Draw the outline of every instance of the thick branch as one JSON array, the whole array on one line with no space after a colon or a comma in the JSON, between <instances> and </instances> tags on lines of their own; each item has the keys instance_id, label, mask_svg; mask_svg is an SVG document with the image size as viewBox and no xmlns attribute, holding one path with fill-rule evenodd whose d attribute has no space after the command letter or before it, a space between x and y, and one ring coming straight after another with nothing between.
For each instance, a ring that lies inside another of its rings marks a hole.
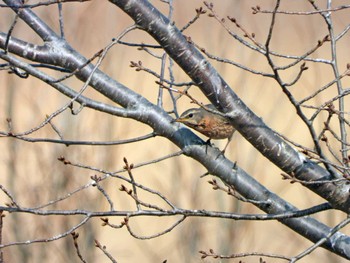
<instances>
[{"instance_id":1,"label":"thick branch","mask_svg":"<svg viewBox=\"0 0 350 263\"><path fill-rule=\"evenodd\" d=\"M295 150L284 141L257 116L251 111L235 93L211 65L202 55L182 34L169 20L147 1L142 0L138 1L126 0L109 0L118 6L132 18L136 24L153 36L155 40L159 43L184 71L195 81L202 91L215 106L220 110L227 113L237 130L256 148L267 158L285 172L294 176L301 180L309 181L332 179L331 175L324 169L307 159ZM343 182L336 185L331 183L327 184L311 185L307 185L307 187L330 202L333 206L347 213L350 211L349 187L348 183Z\"/></svg>"},{"instance_id":2,"label":"thick branch","mask_svg":"<svg viewBox=\"0 0 350 263\"><path fill-rule=\"evenodd\" d=\"M134 18L137 24L149 32L164 48L168 53L188 74L199 85L202 90L217 107L228 113L237 128L255 147L287 173L295 173L299 179L326 179L330 177L322 168L311 162L295 151L275 134L252 112L243 103L199 52L184 38L178 29L147 2L142 0L130 1L112 1ZM113 101L121 105L125 108L122 116L131 118L149 125L160 135L166 137L182 149L185 153L203 164L210 173L219 177L228 184L234 185L236 190L248 199L264 201L257 206L270 214L283 213L287 211L293 211L297 209L269 191L236 165L222 156L216 158L220 152L216 149L203 145L203 141L188 130L177 124L171 122L172 118L164 111L151 103L140 95L109 77L101 71L96 70L90 83L92 87ZM86 63L87 59L69 46L64 40L52 35L48 37L41 35L41 28L38 33L49 47L43 56L32 56L31 60L45 63L49 61L55 65L63 67L73 71ZM297 219L283 219L283 223L314 242L326 236L331 228L309 217ZM315 192L324 191L323 196L340 209L348 211L347 195L335 194L336 187L330 184L311 186ZM350 248L345 246L350 242L349 238L340 234L331 237L323 246L346 258L350 258ZM38 23L44 23L33 13L29 11L19 15L27 24ZM88 79L94 67L90 64L77 72L76 76L83 81ZM8 48L21 57L24 53L11 48L12 40ZM20 3L16 0L4 0L7 4ZM4 42L4 35L0 35L0 47ZM339 192L347 190L344 186L339 186ZM40 28L46 27L40 24Z\"/></svg>"}]
</instances>

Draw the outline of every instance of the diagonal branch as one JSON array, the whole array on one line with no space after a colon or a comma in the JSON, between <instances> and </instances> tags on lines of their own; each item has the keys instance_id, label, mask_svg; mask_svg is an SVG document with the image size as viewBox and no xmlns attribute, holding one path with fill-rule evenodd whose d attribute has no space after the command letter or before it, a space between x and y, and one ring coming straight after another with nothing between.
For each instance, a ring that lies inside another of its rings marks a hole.
<instances>
[{"instance_id":1,"label":"diagonal branch","mask_svg":"<svg viewBox=\"0 0 350 263\"><path fill-rule=\"evenodd\" d=\"M270 214L283 213L297 209L271 192L235 164L221 155L217 158L219 152L216 148L205 146L204 142L187 129L171 122L172 118L164 111L151 103L145 98L108 76L98 69L91 75L94 68L92 64L82 67L88 60L80 54L46 27L43 22L31 10L21 9L21 13L15 9L22 20L29 25L38 25L31 28L45 41L41 57L34 53L31 59L38 62L48 63L66 68L72 72L78 68L82 69L76 72L76 78L85 81L91 76L90 85L96 90L124 108L120 110L122 117L131 118L144 123L152 127L156 133L169 139L184 151L184 153L202 163L210 173L217 176L230 185L234 185L236 190L246 198L254 200L265 201L257 203L258 207ZM136 1L118 0L112 1L130 15L141 28L145 30L157 40L165 50L199 86L203 92L219 110L227 113L240 133L268 158L287 173L294 174L298 179L305 180L331 179L326 171L297 152L265 125L239 98L209 63L194 46L190 44L177 28L148 2L141 0ZM312 218L306 217L297 219L291 218L280 221L312 241L316 242L328 234L330 228ZM342 182L337 186L329 184L309 185L307 186L328 200L333 206L345 211L349 211L348 189ZM350 248L344 245L350 242L348 237L339 233L325 242L323 246L346 258L350 258ZM12 48L15 43L9 40L9 51L23 57L24 50ZM8 4L20 4L20 0L3 0ZM7 35L0 34L0 47L2 47ZM1 51L2 58L6 57Z\"/></svg>"},{"instance_id":2,"label":"diagonal branch","mask_svg":"<svg viewBox=\"0 0 350 263\"><path fill-rule=\"evenodd\" d=\"M283 140L258 117L251 111L229 86L212 66L193 45L191 45L178 29L163 15L153 6L147 1L113 0L109 0L119 7L131 17L139 27L148 32L167 52L174 60L197 84L201 90L216 107L230 117L235 128L257 149L267 158L285 172L289 174L293 174L296 178L307 181L310 180L331 179L331 175L323 168L307 159L291 147ZM350 207L350 201L348 193L349 187L345 182L338 185L331 184L309 185L307 187L330 202L335 207L348 213Z\"/></svg>"}]
</instances>

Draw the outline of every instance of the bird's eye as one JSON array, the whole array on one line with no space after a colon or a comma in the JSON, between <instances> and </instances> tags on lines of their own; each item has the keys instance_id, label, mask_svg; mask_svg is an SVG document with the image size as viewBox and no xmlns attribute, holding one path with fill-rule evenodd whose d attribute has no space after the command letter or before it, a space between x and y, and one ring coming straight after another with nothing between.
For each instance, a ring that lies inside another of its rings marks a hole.
<instances>
[{"instance_id":1,"label":"bird's eye","mask_svg":"<svg viewBox=\"0 0 350 263\"><path fill-rule=\"evenodd\" d=\"M187 116L190 118L194 117L193 116L193 114L191 113Z\"/></svg>"}]
</instances>

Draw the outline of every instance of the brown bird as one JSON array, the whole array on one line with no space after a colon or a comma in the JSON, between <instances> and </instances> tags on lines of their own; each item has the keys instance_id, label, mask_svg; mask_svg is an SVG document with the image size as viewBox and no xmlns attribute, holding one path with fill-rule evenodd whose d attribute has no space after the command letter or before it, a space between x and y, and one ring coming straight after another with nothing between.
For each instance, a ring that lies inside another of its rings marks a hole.
<instances>
[{"instance_id":1,"label":"brown bird","mask_svg":"<svg viewBox=\"0 0 350 263\"><path fill-rule=\"evenodd\" d=\"M235 129L229 119L217 114L208 111L203 108L191 108L182 113L180 117L174 120L176 122L180 122L197 131L209 138L208 143L212 139L229 139L223 151L222 150L223 154L232 138L232 136L235 131ZM210 109L216 110L213 105L209 104L204 106Z\"/></svg>"}]
</instances>

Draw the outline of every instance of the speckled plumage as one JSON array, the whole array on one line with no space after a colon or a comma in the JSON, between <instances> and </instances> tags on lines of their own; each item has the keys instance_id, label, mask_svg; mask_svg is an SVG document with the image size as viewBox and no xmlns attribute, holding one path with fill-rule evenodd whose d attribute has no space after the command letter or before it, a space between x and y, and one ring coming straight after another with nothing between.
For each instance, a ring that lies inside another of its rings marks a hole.
<instances>
[{"instance_id":1,"label":"speckled plumage","mask_svg":"<svg viewBox=\"0 0 350 263\"><path fill-rule=\"evenodd\" d=\"M203 108L194 108L187 110L177 119L174 121L182 123L190 127L206 136L210 139L230 139L234 133L235 129L232 125L228 119L222 116L208 111ZM214 110L216 108L210 104L205 106Z\"/></svg>"}]
</instances>

